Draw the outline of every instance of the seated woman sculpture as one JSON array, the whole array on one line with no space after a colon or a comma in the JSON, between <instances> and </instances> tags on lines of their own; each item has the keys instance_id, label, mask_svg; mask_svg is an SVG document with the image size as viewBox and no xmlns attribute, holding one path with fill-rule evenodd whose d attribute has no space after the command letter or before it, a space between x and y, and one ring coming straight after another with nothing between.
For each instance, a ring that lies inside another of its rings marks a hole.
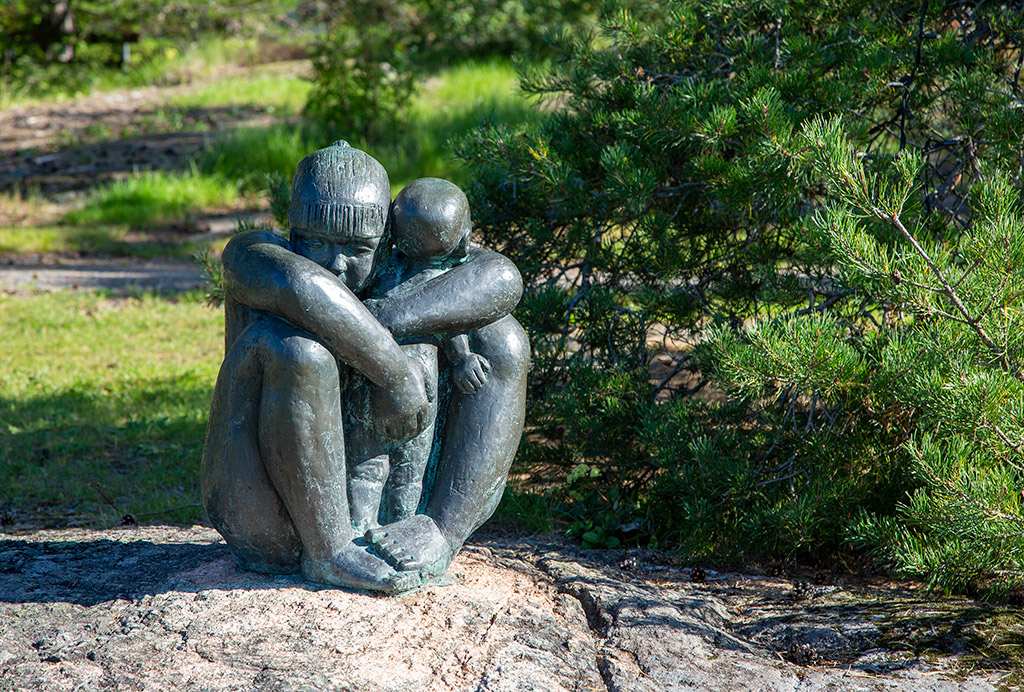
<instances>
[{"instance_id":1,"label":"seated woman sculpture","mask_svg":"<svg viewBox=\"0 0 1024 692\"><path fill-rule=\"evenodd\" d=\"M391 186L382 165L366 154L340 142L305 157L293 179L289 239L267 232L252 232L232 238L224 252L226 355L215 386L203 457L202 490L204 507L241 568L274 573L301 571L310 581L387 592L406 590L443 573L468 536L494 513L522 432L529 347L521 326L509 315L523 291L519 272L504 256L470 247L466 261L409 289L377 299L359 300L371 291L375 273L390 250L387 233ZM432 419L431 408L439 405L433 467L426 475L420 513L361 533L353 524L345 420L355 414L371 422L372 431L383 443L398 443L418 435ZM488 361L491 370L479 390L468 394L427 381L395 340L437 342L456 334L468 334L472 351ZM368 387L370 396L350 395Z\"/></svg>"}]
</instances>

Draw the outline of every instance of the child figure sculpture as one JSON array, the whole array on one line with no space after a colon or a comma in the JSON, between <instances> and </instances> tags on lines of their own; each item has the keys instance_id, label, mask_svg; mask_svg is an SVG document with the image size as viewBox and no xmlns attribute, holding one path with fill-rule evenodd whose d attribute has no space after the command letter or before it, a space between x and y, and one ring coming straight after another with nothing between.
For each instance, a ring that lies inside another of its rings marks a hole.
<instances>
[{"instance_id":1,"label":"child figure sculpture","mask_svg":"<svg viewBox=\"0 0 1024 692\"><path fill-rule=\"evenodd\" d=\"M435 178L423 178L412 182L399 193L391 206L391 233L395 249L367 302L389 298L398 299L406 292L466 261L471 239L471 223L468 201L460 188L448 181ZM383 452L385 445L372 436L369 422L353 417L350 438L350 491L354 525L357 530L371 529L379 522L386 524L399 521L415 515L422 501L423 483L434 441L437 400L428 384L428 397L431 403L427 427L413 439ZM468 335L463 333L440 337L440 347L450 365L450 381L461 393L470 394L479 390L486 384L491 365L487 359L471 350ZM425 383L435 383L438 378L438 347L421 339L398 340L407 356L421 369Z\"/></svg>"},{"instance_id":2,"label":"child figure sculpture","mask_svg":"<svg viewBox=\"0 0 1024 692\"><path fill-rule=\"evenodd\" d=\"M448 181L436 178L422 178L412 182L399 193L392 205L392 239L399 252L394 265L397 270L394 276L411 287L465 261L471 240L471 224L468 200L460 188ZM441 345L452 367L452 381L463 393L473 393L485 385L490 366L486 358L470 350L468 336L463 333L442 338ZM400 285L389 285L389 276L386 272L374 295L385 295ZM402 281L403 274L408 278Z\"/></svg>"}]
</instances>

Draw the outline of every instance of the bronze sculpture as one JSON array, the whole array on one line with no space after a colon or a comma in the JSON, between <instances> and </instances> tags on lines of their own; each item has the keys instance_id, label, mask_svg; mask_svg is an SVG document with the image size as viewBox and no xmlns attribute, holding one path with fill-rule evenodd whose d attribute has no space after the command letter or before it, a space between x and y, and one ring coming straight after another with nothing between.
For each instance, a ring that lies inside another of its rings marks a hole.
<instances>
[{"instance_id":1,"label":"bronze sculpture","mask_svg":"<svg viewBox=\"0 0 1024 692\"><path fill-rule=\"evenodd\" d=\"M212 523L224 537L241 567L268 572L301 572L311 581L392 593L408 589L443 573L466 539L496 509L522 431L529 347L523 330L510 314L523 291L519 273L504 256L468 244L469 206L456 186L433 178L414 182L391 204L388 177L380 163L341 141L303 158L293 179L289 240L269 232L251 232L232 239L224 250L226 353L214 392L203 459L202 498ZM393 225L398 243L393 253L388 232Z\"/></svg>"}]
</instances>

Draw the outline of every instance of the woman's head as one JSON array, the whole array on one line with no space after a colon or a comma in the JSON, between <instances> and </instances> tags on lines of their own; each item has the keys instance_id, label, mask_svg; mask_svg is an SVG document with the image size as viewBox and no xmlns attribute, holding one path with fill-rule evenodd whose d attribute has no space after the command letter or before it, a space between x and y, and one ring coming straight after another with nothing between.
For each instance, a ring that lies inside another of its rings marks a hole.
<instances>
[{"instance_id":1,"label":"woman's head","mask_svg":"<svg viewBox=\"0 0 1024 692\"><path fill-rule=\"evenodd\" d=\"M380 163L365 153L341 141L307 155L299 164L293 179L289 219L291 247L293 251L304 256L336 274L352 290L357 292L366 286L385 245L384 238L390 201L390 185L386 171Z\"/></svg>"}]
</instances>

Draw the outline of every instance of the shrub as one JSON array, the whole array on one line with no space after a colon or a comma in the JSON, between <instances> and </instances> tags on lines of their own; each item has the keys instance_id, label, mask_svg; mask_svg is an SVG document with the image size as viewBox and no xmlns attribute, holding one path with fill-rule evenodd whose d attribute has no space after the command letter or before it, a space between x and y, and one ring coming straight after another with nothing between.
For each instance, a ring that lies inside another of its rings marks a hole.
<instances>
[{"instance_id":1,"label":"shrub","mask_svg":"<svg viewBox=\"0 0 1024 692\"><path fill-rule=\"evenodd\" d=\"M441 65L498 54L535 56L544 52L546 32L586 24L595 3L591 0L548 0L533 3L480 0L465 2L426 2L422 0L327 0L304 5L304 16L329 27L323 38L315 42L311 51L314 65L313 87L308 98L306 112L349 137L384 143L407 123L409 104L417 83Z\"/></svg>"},{"instance_id":2,"label":"shrub","mask_svg":"<svg viewBox=\"0 0 1024 692\"><path fill-rule=\"evenodd\" d=\"M409 54L412 44L409 28L411 17L398 2L364 2L358 0L341 4L337 17L337 25L310 50L314 69L313 86L308 96L306 108L307 114L346 134L369 140L383 138L385 134L392 132L403 122L406 108L413 94L416 77Z\"/></svg>"},{"instance_id":3,"label":"shrub","mask_svg":"<svg viewBox=\"0 0 1024 692\"><path fill-rule=\"evenodd\" d=\"M657 540L702 558L815 559L840 551L862 508L890 517L914 480L909 466L888 457L916 421L898 416L862 419L846 415L825 390L792 386L755 372L737 381L711 339L728 340L753 319L767 320L778 333L778 370L827 361L840 377L846 368L865 368L858 350L831 352L842 329L818 313L871 320L873 299L840 282L830 257L809 241L808 225L830 181L826 170L810 166L802 127L822 115L840 117L855 145L874 163L898 151L911 152L921 166L917 202L930 234L954 243L969 232L971 217L966 194L979 154L1007 165L1021 156L1018 63L1022 18L1010 10L953 2L931 9L920 3L730 3L678 0L639 13L614 8L605 13L596 38L565 37L550 67L524 71L525 90L554 98L558 111L543 122L513 129L494 123L457 145L476 183L470 190L475 218L485 242L515 258L529 286L518 314L528 328L535 349L527 433L519 463L538 480L564 482L564 501L578 513L575 532L595 538ZM884 337L865 329L864 346L882 350ZM893 186L892 176L869 179ZM722 387L737 398L723 403Z\"/></svg>"},{"instance_id":4,"label":"shrub","mask_svg":"<svg viewBox=\"0 0 1024 692\"><path fill-rule=\"evenodd\" d=\"M1024 586L1024 514L1020 505L1024 466L1024 290L1024 220L1021 216L1019 181L991 169L970 199L970 226L951 239L940 219L930 218L919 197L922 161L909 149L890 161L872 162L875 174L842 135L838 124L818 121L806 129L815 168L830 182L831 204L814 217L813 236L836 268L837 287L860 300L860 309L852 315L817 315L768 323L738 339L724 332L718 341L720 373L742 396L757 397L766 380L830 403L832 416L861 431L862 444L884 442L889 462L911 470L917 487L901 500L895 516L860 512L850 534L903 571L927 576L931 586L947 589L979 587L1003 590ZM872 324L872 312L883 318Z\"/></svg>"}]
</instances>

